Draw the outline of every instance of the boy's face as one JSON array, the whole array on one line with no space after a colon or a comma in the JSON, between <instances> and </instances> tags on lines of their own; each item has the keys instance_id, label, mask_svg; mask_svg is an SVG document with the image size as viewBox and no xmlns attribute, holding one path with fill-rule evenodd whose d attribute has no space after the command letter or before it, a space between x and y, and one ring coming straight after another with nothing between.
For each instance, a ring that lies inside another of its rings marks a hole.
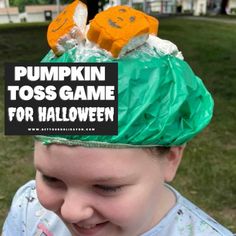
<instances>
[{"instance_id":1,"label":"boy's face","mask_svg":"<svg viewBox=\"0 0 236 236\"><path fill-rule=\"evenodd\" d=\"M134 236L142 234L154 226L167 212L172 207L175 202L174 196L163 184L165 180L170 180L175 173L176 168L173 168L172 158L163 157L155 158L151 156L152 154L142 149L112 149L98 148L70 147L63 145L52 145L46 146L36 141L35 148L35 164L37 171L36 176L37 192L39 200L44 207L55 212L65 223L71 232L73 236L83 236L87 235L92 236Z\"/></svg>"}]
</instances>

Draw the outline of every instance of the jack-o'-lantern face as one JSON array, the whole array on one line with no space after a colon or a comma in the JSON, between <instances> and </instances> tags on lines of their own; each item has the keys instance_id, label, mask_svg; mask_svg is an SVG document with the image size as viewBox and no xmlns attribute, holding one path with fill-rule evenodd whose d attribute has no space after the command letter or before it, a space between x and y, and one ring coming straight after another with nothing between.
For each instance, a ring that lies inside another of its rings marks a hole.
<instances>
[{"instance_id":1,"label":"jack-o'-lantern face","mask_svg":"<svg viewBox=\"0 0 236 236\"><path fill-rule=\"evenodd\" d=\"M73 3L69 5L53 20L49 26L48 31L48 38L52 39L50 40L56 39L68 32L75 24L73 18L76 6L78 5L78 1L74 1Z\"/></svg>"},{"instance_id":2,"label":"jack-o'-lantern face","mask_svg":"<svg viewBox=\"0 0 236 236\"><path fill-rule=\"evenodd\" d=\"M113 16L111 15L108 17L108 21L107 22L109 26L114 28L119 29L126 27L127 27L127 24L135 24L136 19L136 15L134 10L132 9L126 9L125 7L121 7L122 8L113 9L116 11Z\"/></svg>"},{"instance_id":3,"label":"jack-o'-lantern face","mask_svg":"<svg viewBox=\"0 0 236 236\"><path fill-rule=\"evenodd\" d=\"M51 27L51 32L55 33L56 32L59 30L63 30L64 32L64 27L63 27L68 21L69 20L67 16L66 15L67 11L65 9L55 20L53 23L53 27Z\"/></svg>"},{"instance_id":4,"label":"jack-o'-lantern face","mask_svg":"<svg viewBox=\"0 0 236 236\"><path fill-rule=\"evenodd\" d=\"M110 33L114 36L113 33L120 35L121 37L128 36L126 37L135 36L132 34L137 34L137 35L142 31L149 32L149 26L145 15L141 12L126 6L118 6L109 9L106 11L102 12L95 17L91 24L95 21L97 24L105 26L104 30L105 30Z\"/></svg>"},{"instance_id":5,"label":"jack-o'-lantern face","mask_svg":"<svg viewBox=\"0 0 236 236\"><path fill-rule=\"evenodd\" d=\"M71 33L71 30L76 27L77 31L81 31L81 33L84 29L80 29L80 27L84 27L85 29L87 19L87 8L86 5L81 2L77 0L75 0L75 1L67 6L50 24L48 28L47 37L50 48L51 47L55 54L59 54L57 50L58 43L59 45L61 40L61 39L65 38L64 39L72 37L73 39L73 33ZM81 20L82 24L78 25L77 24L79 20ZM78 17L86 18L86 19L79 19L80 18ZM79 17L76 16L77 15L79 15ZM78 18L77 20L76 17Z\"/></svg>"},{"instance_id":6,"label":"jack-o'-lantern face","mask_svg":"<svg viewBox=\"0 0 236 236\"><path fill-rule=\"evenodd\" d=\"M117 57L122 48L133 38L141 35L150 33L155 34L157 33L158 21L152 17L147 15L140 11L138 11L127 6L115 6L117 7L112 7L105 11L101 12L95 16L95 18L91 21L90 28L87 35L88 39L96 43L101 47L111 52L113 56Z\"/></svg>"}]
</instances>

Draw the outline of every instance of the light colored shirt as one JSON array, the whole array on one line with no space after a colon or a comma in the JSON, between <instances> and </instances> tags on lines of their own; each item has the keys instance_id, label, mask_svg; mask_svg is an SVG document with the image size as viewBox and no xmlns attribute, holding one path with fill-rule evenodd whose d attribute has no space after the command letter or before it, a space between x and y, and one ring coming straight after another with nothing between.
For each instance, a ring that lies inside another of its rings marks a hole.
<instances>
[{"instance_id":1,"label":"light colored shirt","mask_svg":"<svg viewBox=\"0 0 236 236\"><path fill-rule=\"evenodd\" d=\"M17 192L13 200L11 208L3 227L3 236L72 236L59 217L51 211L47 210L39 203L35 188L35 181L32 180L20 188ZM174 193L176 196L176 204L163 218L159 223L147 232L140 236L233 236L233 234L201 210L196 206L181 195L173 188L167 185Z\"/></svg>"}]
</instances>

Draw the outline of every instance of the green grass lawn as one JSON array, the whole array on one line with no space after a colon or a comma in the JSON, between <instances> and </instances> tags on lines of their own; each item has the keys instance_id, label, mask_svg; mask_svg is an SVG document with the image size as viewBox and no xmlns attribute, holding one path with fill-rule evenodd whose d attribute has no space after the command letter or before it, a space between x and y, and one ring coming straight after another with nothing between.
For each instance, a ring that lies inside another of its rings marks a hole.
<instances>
[{"instance_id":1,"label":"green grass lawn","mask_svg":"<svg viewBox=\"0 0 236 236\"><path fill-rule=\"evenodd\" d=\"M176 43L195 72L202 78L208 89L212 92L215 102L215 106L214 117L209 127L188 144L184 159L176 179L173 184L177 189L219 221L230 229L236 232L236 141L235 137L236 129L236 63L236 29L235 25L191 20L177 19L161 19L160 23L159 36L163 38L168 39ZM18 187L34 176L32 160L33 141L31 137L23 136L19 137L17 136L7 137L3 135L3 117L4 113L3 108L3 81L1 78L0 83L0 128L1 126L0 145L0 227L10 205L12 196ZM31 24L26 24L22 26L0 27L0 77L3 78L4 72L4 62L39 62L48 49L46 41L46 25L40 24L35 25Z\"/></svg>"}]
</instances>

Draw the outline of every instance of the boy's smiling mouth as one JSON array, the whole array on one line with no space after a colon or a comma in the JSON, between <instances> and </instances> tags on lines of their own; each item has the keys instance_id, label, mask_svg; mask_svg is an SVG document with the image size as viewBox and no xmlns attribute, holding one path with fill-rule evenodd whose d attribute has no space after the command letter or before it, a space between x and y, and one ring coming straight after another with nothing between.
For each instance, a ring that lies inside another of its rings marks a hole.
<instances>
[{"instance_id":1,"label":"boy's smiling mouth","mask_svg":"<svg viewBox=\"0 0 236 236\"><path fill-rule=\"evenodd\" d=\"M109 222L107 221L105 222L104 222L96 224L72 224L73 230L77 233L82 236L83 235L95 235L106 226Z\"/></svg>"},{"instance_id":2,"label":"boy's smiling mouth","mask_svg":"<svg viewBox=\"0 0 236 236\"><path fill-rule=\"evenodd\" d=\"M81 228L88 229L94 228L96 225L96 224L94 225L77 225Z\"/></svg>"}]
</instances>

